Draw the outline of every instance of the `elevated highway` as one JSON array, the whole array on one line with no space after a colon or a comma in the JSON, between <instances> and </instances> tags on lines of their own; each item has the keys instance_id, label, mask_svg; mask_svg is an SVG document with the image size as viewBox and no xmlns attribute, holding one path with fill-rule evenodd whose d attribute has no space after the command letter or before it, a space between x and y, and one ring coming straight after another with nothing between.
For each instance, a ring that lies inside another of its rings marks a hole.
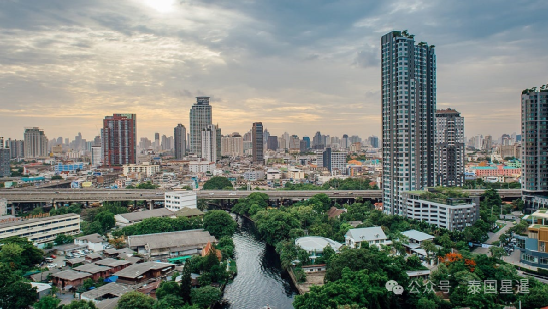
<instances>
[{"instance_id":1,"label":"elevated highway","mask_svg":"<svg viewBox=\"0 0 548 309\"><path fill-rule=\"evenodd\" d=\"M0 189L0 199L5 198L9 204L16 203L49 203L72 202L91 202L144 200L149 201L163 201L165 191L157 190L133 190L85 189ZM196 191L199 199L223 200L233 200L245 197L254 192L267 193L272 200L296 200L307 199L319 193L326 193L330 198L353 199L359 198L368 199L382 199L381 190L325 190L303 191L276 190L268 191L231 191L202 190ZM503 189L498 191L502 198L508 199L521 197L521 189ZM472 190L465 190L472 196L478 196L482 194L484 190L480 189L474 189Z\"/></svg>"}]
</instances>

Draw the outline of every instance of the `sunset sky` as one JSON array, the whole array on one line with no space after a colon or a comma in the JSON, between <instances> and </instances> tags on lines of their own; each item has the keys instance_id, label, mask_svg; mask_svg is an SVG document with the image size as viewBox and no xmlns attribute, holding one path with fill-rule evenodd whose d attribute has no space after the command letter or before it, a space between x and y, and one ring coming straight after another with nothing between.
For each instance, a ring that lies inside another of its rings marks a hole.
<instances>
[{"instance_id":1,"label":"sunset sky","mask_svg":"<svg viewBox=\"0 0 548 309\"><path fill-rule=\"evenodd\" d=\"M503 133L520 132L520 95L522 89L548 83L548 10L545 1L399 1L241 0L219 1L137 0L97 0L93 1L65 0L0 0L0 136L22 139L24 127L39 125L50 139L59 136L72 138L79 132L89 140L99 133L103 117L115 113L137 113L138 136L153 138L154 132L173 136L173 127L180 123L188 127L189 110L198 95L212 96L213 122L218 123L224 134L248 131L254 121L262 121L271 134L280 135L285 131L302 136L311 136L318 130L325 134L340 136L345 133L364 137L381 134L380 67L380 36L392 30L408 30L418 42L425 41L436 46L438 108L456 108L465 118L465 135L490 134L497 138Z\"/></svg>"}]
</instances>

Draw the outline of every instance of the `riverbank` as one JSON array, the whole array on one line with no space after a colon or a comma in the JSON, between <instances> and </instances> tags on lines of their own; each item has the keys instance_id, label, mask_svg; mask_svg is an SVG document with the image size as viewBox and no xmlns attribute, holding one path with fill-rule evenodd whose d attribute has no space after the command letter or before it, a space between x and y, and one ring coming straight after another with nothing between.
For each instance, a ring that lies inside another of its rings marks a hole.
<instances>
[{"instance_id":1,"label":"riverbank","mask_svg":"<svg viewBox=\"0 0 548 309\"><path fill-rule=\"evenodd\" d=\"M298 282L292 268L288 270L289 274L300 295L302 295L309 292L312 286L324 286L324 280L326 272L324 271L315 272L311 272L306 274L306 281L302 283Z\"/></svg>"}]
</instances>

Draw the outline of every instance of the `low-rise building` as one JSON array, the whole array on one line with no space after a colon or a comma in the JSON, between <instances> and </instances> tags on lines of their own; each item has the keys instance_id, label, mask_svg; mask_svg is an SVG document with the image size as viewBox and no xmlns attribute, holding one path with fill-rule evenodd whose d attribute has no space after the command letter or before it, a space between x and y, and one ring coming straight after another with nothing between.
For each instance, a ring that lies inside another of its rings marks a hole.
<instances>
[{"instance_id":1,"label":"low-rise building","mask_svg":"<svg viewBox=\"0 0 548 309\"><path fill-rule=\"evenodd\" d=\"M74 268L72 269L76 271L88 273L92 275L92 280L97 281L101 276L101 278L105 278L109 277L112 273L110 267L97 265L95 264L85 264Z\"/></svg>"},{"instance_id":2,"label":"low-rise building","mask_svg":"<svg viewBox=\"0 0 548 309\"><path fill-rule=\"evenodd\" d=\"M473 225L479 218L479 198L460 197L454 198L447 198L445 195L434 192L420 191L410 191L402 193L405 201L402 215L411 219L423 221L436 226L444 228L450 231L462 231L465 227Z\"/></svg>"},{"instance_id":3,"label":"low-rise building","mask_svg":"<svg viewBox=\"0 0 548 309\"><path fill-rule=\"evenodd\" d=\"M215 237L211 236L209 232L202 229L197 229L193 230L151 234L128 236L127 243L130 249L132 249L143 255L150 257L172 257L197 254L210 242L217 243Z\"/></svg>"},{"instance_id":4,"label":"low-rise building","mask_svg":"<svg viewBox=\"0 0 548 309\"><path fill-rule=\"evenodd\" d=\"M172 191L170 192L166 192L165 195L164 207L169 210L173 211L177 211L183 208L187 208L196 209L197 207L197 194L193 191Z\"/></svg>"},{"instance_id":5,"label":"low-rise building","mask_svg":"<svg viewBox=\"0 0 548 309\"><path fill-rule=\"evenodd\" d=\"M75 235L80 233L80 214L69 214L54 216L47 216L25 220L5 222L0 225L0 239L2 239L13 236L24 237L37 244L51 242L60 234L69 235Z\"/></svg>"},{"instance_id":6,"label":"low-rise building","mask_svg":"<svg viewBox=\"0 0 548 309\"><path fill-rule=\"evenodd\" d=\"M332 248L337 254L342 244L328 238L317 236L306 236L295 239L295 244L308 252L313 263L314 263L317 258L323 256L323 250L328 246Z\"/></svg>"},{"instance_id":7,"label":"low-rise building","mask_svg":"<svg viewBox=\"0 0 548 309\"><path fill-rule=\"evenodd\" d=\"M420 255L426 255L426 252L421 248L423 242L427 240L432 241L435 237L426 233L414 230L410 230L400 233L407 238L407 243L403 243L403 246L406 247L406 252L409 254L416 253Z\"/></svg>"},{"instance_id":8,"label":"low-rise building","mask_svg":"<svg viewBox=\"0 0 548 309\"><path fill-rule=\"evenodd\" d=\"M175 216L173 212L166 208L160 208L158 209L148 210L129 213L119 214L115 215L116 225L122 227L132 225L139 222L143 221L144 219L156 217L170 217Z\"/></svg>"},{"instance_id":9,"label":"low-rise building","mask_svg":"<svg viewBox=\"0 0 548 309\"><path fill-rule=\"evenodd\" d=\"M123 168L123 174L127 176L131 173L139 173L148 177L152 176L157 173L160 172L160 165L153 165L149 163L145 162L146 163L138 164L132 164L124 165Z\"/></svg>"},{"instance_id":10,"label":"low-rise building","mask_svg":"<svg viewBox=\"0 0 548 309\"><path fill-rule=\"evenodd\" d=\"M79 237L74 239L74 244L82 246L87 246L88 249L93 251L95 252L99 252L103 251L106 245L108 245L108 242L104 237L97 233Z\"/></svg>"},{"instance_id":11,"label":"low-rise building","mask_svg":"<svg viewBox=\"0 0 548 309\"><path fill-rule=\"evenodd\" d=\"M51 295L51 291L52 287L50 284L32 282L30 283L33 288L36 288L36 291L38 295L38 299L40 299L46 296L47 296Z\"/></svg>"},{"instance_id":12,"label":"low-rise building","mask_svg":"<svg viewBox=\"0 0 548 309\"><path fill-rule=\"evenodd\" d=\"M80 299L95 302L93 303L98 303L104 300L109 299L113 299L121 296L129 292L134 291L134 287L129 285L114 283L116 282L112 282L98 288L85 292L80 295Z\"/></svg>"},{"instance_id":13,"label":"low-rise building","mask_svg":"<svg viewBox=\"0 0 548 309\"><path fill-rule=\"evenodd\" d=\"M392 244L392 243L385 234L381 227L377 226L376 227L360 228L351 229L346 233L345 238L345 242L347 247L354 248L360 248L363 243L367 243L371 246L374 245L378 247L382 245L388 245Z\"/></svg>"},{"instance_id":14,"label":"low-rise building","mask_svg":"<svg viewBox=\"0 0 548 309\"><path fill-rule=\"evenodd\" d=\"M528 228L528 235L526 236L515 235L517 242L517 247L521 250L520 262L528 265L548 269L548 213L546 209L534 211L534 213L529 216L532 220L532 224Z\"/></svg>"},{"instance_id":15,"label":"low-rise building","mask_svg":"<svg viewBox=\"0 0 548 309\"><path fill-rule=\"evenodd\" d=\"M146 262L144 263L136 264L128 267L114 274L118 278L117 282L121 283L130 284L137 284L155 278L159 278L164 277L172 271L174 270L175 266L174 264L163 263L157 262Z\"/></svg>"},{"instance_id":16,"label":"low-rise building","mask_svg":"<svg viewBox=\"0 0 548 309\"><path fill-rule=\"evenodd\" d=\"M203 161L191 161L189 164L189 168L190 172L194 174L199 173L204 173L210 172L211 174L215 168L215 162Z\"/></svg>"},{"instance_id":17,"label":"low-rise building","mask_svg":"<svg viewBox=\"0 0 548 309\"><path fill-rule=\"evenodd\" d=\"M83 282L84 280L92 277L92 274L84 272L81 272L73 270L66 270L55 273L51 275L53 284L59 288L59 289L66 290L79 287Z\"/></svg>"},{"instance_id":18,"label":"low-rise building","mask_svg":"<svg viewBox=\"0 0 548 309\"><path fill-rule=\"evenodd\" d=\"M107 258L94 262L95 265L109 267L111 272L112 273L117 272L135 263L132 262L128 260L118 260L111 258Z\"/></svg>"}]
</instances>

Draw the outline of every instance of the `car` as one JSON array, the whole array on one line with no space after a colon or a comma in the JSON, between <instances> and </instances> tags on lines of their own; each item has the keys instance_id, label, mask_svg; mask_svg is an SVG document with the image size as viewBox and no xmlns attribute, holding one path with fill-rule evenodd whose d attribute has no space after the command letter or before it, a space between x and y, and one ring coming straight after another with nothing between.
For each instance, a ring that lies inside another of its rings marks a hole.
<instances>
[{"instance_id":1,"label":"car","mask_svg":"<svg viewBox=\"0 0 548 309\"><path fill-rule=\"evenodd\" d=\"M237 194L233 192L228 194L231 196L233 196Z\"/></svg>"},{"instance_id":2,"label":"car","mask_svg":"<svg viewBox=\"0 0 548 309\"><path fill-rule=\"evenodd\" d=\"M52 263L54 260L52 258L48 257L44 259L46 260L45 261L48 263Z\"/></svg>"},{"instance_id":3,"label":"car","mask_svg":"<svg viewBox=\"0 0 548 309\"><path fill-rule=\"evenodd\" d=\"M52 268L56 268L58 265L55 263L51 263L53 264L48 264L47 267L51 269Z\"/></svg>"},{"instance_id":4,"label":"car","mask_svg":"<svg viewBox=\"0 0 548 309\"><path fill-rule=\"evenodd\" d=\"M209 193L209 195L214 195L214 193Z\"/></svg>"},{"instance_id":5,"label":"car","mask_svg":"<svg viewBox=\"0 0 548 309\"><path fill-rule=\"evenodd\" d=\"M52 254L52 255L49 256L54 259L56 258L56 256Z\"/></svg>"}]
</instances>

